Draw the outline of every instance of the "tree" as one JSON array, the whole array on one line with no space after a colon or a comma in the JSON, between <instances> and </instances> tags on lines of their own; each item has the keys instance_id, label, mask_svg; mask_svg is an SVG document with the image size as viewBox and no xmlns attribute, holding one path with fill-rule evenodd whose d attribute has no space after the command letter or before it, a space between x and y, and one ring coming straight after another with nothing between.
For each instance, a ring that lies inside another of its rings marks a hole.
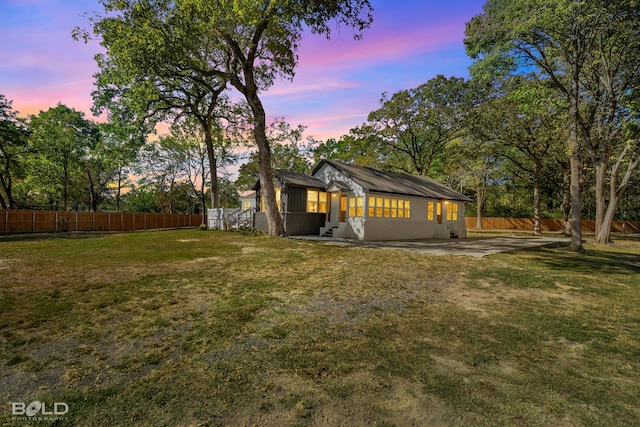
<instances>
[{"instance_id":1,"label":"tree","mask_svg":"<svg viewBox=\"0 0 640 427\"><path fill-rule=\"evenodd\" d=\"M483 213L487 197L488 188L492 180L492 176L500 159L494 152L494 147L492 141L488 140L478 139L478 135L470 135L467 137L458 139L447 145L447 159L444 163L444 173L447 178L456 180L461 186L465 185L474 189L476 204L476 229L482 229L482 223Z\"/></svg>"},{"instance_id":2,"label":"tree","mask_svg":"<svg viewBox=\"0 0 640 427\"><path fill-rule=\"evenodd\" d=\"M428 175L435 159L443 150L447 143L453 140L460 132L460 126L465 89L464 79L452 77L448 79L444 75L439 75L414 89L400 91L389 97L384 93L381 101L382 107L368 115L368 123L371 132L379 137L383 146L387 148L388 155L396 169L421 175Z\"/></svg>"},{"instance_id":3,"label":"tree","mask_svg":"<svg viewBox=\"0 0 640 427\"><path fill-rule=\"evenodd\" d=\"M378 168L386 168L385 163L386 156L382 154L379 138L367 129L355 128L351 130L349 135L344 135L337 140L332 138L321 144L317 144L312 150L315 163L317 163L324 159L330 159L337 160L356 165Z\"/></svg>"},{"instance_id":4,"label":"tree","mask_svg":"<svg viewBox=\"0 0 640 427\"><path fill-rule=\"evenodd\" d=\"M549 89L545 82L541 83L533 79L516 76L504 81L505 89L503 96L493 99L488 107L496 111L494 126L495 138L499 143L499 149L503 155L519 169L530 176L534 188L533 203L534 235L542 235L541 218L542 176L552 154L561 152L563 142L566 138L561 122L564 118L564 106L557 100L556 92Z\"/></svg>"},{"instance_id":5,"label":"tree","mask_svg":"<svg viewBox=\"0 0 640 427\"><path fill-rule=\"evenodd\" d=\"M467 25L465 42L468 54L477 61L473 68L474 75L485 76L492 72L510 73L519 70L535 68L552 81L554 86L566 99L568 107L568 130L567 146L570 159L571 181L571 250L582 250L580 222L580 203L581 149L586 146L594 158L591 143L593 129L603 125L612 142L610 129L616 118L624 109L618 109L620 97L628 93L636 85L638 69L637 64L639 37L639 11L636 0L623 0L612 2L602 0L586 1L572 0L522 0L510 2L489 0L484 8L484 13L475 17ZM605 156L608 163L611 145L604 143Z\"/></svg>"},{"instance_id":6,"label":"tree","mask_svg":"<svg viewBox=\"0 0 640 427\"><path fill-rule=\"evenodd\" d=\"M0 94L0 206L4 209L13 209L15 205L13 190L13 186L16 175L20 173L23 167L23 157L27 152L28 149L27 140L29 132L26 126L17 116L17 112L12 109L12 100L7 100L4 95Z\"/></svg>"},{"instance_id":7,"label":"tree","mask_svg":"<svg viewBox=\"0 0 640 427\"><path fill-rule=\"evenodd\" d=\"M139 151L146 142L145 136L140 129L127 123L118 123L111 122L99 124L100 134L100 154L103 158L104 172L111 179L115 180L116 187L115 196L115 207L117 212L121 210L122 188L126 185L133 166L139 154Z\"/></svg>"},{"instance_id":8,"label":"tree","mask_svg":"<svg viewBox=\"0 0 640 427\"><path fill-rule=\"evenodd\" d=\"M272 179L271 152L266 133L266 113L259 94L268 89L278 77L292 78L297 62L297 51L303 30L331 36L330 21L354 27L357 37L372 23L369 0L336 0L326 1L296 0L245 0L229 1L185 0L180 2L141 0L104 0L103 4L110 15L100 16L94 20L94 32L102 35L103 43L111 56L115 45L121 46L123 51L131 51L127 44L136 46L131 54L126 54L121 64L125 69L137 61L144 63L147 56L167 63L168 72L181 78L187 77L190 83L198 84L206 78L222 84L228 82L243 95L251 109L254 136L260 155L260 180L265 201L270 234L280 235L284 233L282 220L277 209ZM157 86L142 77L140 82L142 93ZM112 74L112 69L108 63L98 61L105 74ZM76 30L75 37L85 37L88 33ZM161 77L167 74L155 73ZM216 91L204 91L210 94Z\"/></svg>"},{"instance_id":9,"label":"tree","mask_svg":"<svg viewBox=\"0 0 640 427\"><path fill-rule=\"evenodd\" d=\"M31 158L30 177L34 186L53 197L61 197L63 204L63 210L68 210L72 190L78 191L78 186L72 188L73 184L78 184L83 176L88 173L87 158L97 139L96 127L94 123L84 118L84 114L59 103L57 106L46 111L42 111L36 116L32 116L29 123L32 130L30 141L35 153ZM78 200L80 196L76 193L73 199Z\"/></svg>"},{"instance_id":10,"label":"tree","mask_svg":"<svg viewBox=\"0 0 640 427\"><path fill-rule=\"evenodd\" d=\"M162 137L158 148L168 157L172 157L175 163L182 173L180 177L187 180L190 184L194 193L198 196L203 217L203 223L206 223L207 203L206 199L207 195L206 187L213 178L212 174L217 172L218 166L222 166L224 161L233 158L228 151L232 145L231 141L223 136L220 129L212 139L219 141L227 141L215 143L217 147L215 159L220 163L212 166L208 154L207 136L202 134L197 123L193 120L184 120L171 127L171 135ZM215 194L216 204L211 206L220 206L220 193L217 183L210 188L215 188ZM215 182L219 181L216 176Z\"/></svg>"},{"instance_id":11,"label":"tree","mask_svg":"<svg viewBox=\"0 0 640 427\"><path fill-rule=\"evenodd\" d=\"M219 200L216 166L216 150L223 118L232 120L233 114L237 112L229 101L222 95L228 85L223 74L211 71L223 66L225 59L217 49L217 45L209 40L207 28L189 17L179 5L169 2L105 0L103 4L108 14L92 18L93 32L101 37L101 44L108 52L95 55L100 71L95 75L97 88L93 93L95 114L108 109L112 120L122 122L122 116L132 118L142 126L151 127L161 121L178 121L185 117L191 118L201 127L209 163L213 169L211 184L211 204L218 208ZM90 36L87 31L77 28L73 32L74 38L87 40Z\"/></svg>"},{"instance_id":12,"label":"tree","mask_svg":"<svg viewBox=\"0 0 640 427\"><path fill-rule=\"evenodd\" d=\"M271 158L271 167L274 169L284 169L302 173L307 173L311 171L311 164L309 160L301 151L300 146L306 126L300 125L294 128L282 118L276 118L268 127L267 132L267 136L270 146L274 148ZM253 152L250 156L249 161L241 165L236 183L240 189L246 190L252 188L259 179L259 174L260 156L258 152Z\"/></svg>"},{"instance_id":13,"label":"tree","mask_svg":"<svg viewBox=\"0 0 640 427\"><path fill-rule=\"evenodd\" d=\"M558 90L566 96L569 107L569 134L567 142L571 166L571 212L572 234L570 250L582 250L582 236L580 222L580 161L579 154L580 144L578 139L580 88L580 76L583 71L587 54L593 43L590 30L591 24L585 18L584 2L571 0L524 0L513 2L503 2L499 0L489 0L484 7L484 13L475 17L467 24L465 44L469 55L478 61L472 71L476 76L487 75L494 69L506 74L520 68L534 67L547 74L551 78Z\"/></svg>"},{"instance_id":14,"label":"tree","mask_svg":"<svg viewBox=\"0 0 640 427\"><path fill-rule=\"evenodd\" d=\"M313 33L326 35L329 39L331 33L330 20L355 28L355 38L360 37L361 32L372 23L371 8L368 0L333 0L329 1L307 0L240 0L232 2L212 2L205 0L191 0L193 13L205 11L203 15L209 17L207 24L213 31L230 60L223 75L244 96L252 111L254 137L258 147L261 190L265 203L270 235L284 235L284 227L276 204L271 163L271 151L266 130L266 113L259 93L268 89L277 77L293 78L297 60L297 51L303 30L307 28Z\"/></svg>"}]
</instances>

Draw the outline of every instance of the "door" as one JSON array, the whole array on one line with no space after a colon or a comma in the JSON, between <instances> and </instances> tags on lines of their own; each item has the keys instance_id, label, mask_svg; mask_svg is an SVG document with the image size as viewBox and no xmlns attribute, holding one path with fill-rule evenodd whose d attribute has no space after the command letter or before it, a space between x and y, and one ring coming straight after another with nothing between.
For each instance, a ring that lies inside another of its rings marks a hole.
<instances>
[{"instance_id":1,"label":"door","mask_svg":"<svg viewBox=\"0 0 640 427\"><path fill-rule=\"evenodd\" d=\"M442 204L441 202L437 202L437 222L438 224L442 224Z\"/></svg>"}]
</instances>

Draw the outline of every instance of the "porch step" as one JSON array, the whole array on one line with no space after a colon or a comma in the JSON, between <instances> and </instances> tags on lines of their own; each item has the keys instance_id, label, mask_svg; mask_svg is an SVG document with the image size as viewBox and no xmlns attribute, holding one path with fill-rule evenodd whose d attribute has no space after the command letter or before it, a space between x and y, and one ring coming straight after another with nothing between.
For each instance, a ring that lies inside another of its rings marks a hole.
<instances>
[{"instance_id":1,"label":"porch step","mask_svg":"<svg viewBox=\"0 0 640 427\"><path fill-rule=\"evenodd\" d=\"M333 237L333 231L338 227L332 227L328 229L322 234L322 237Z\"/></svg>"}]
</instances>

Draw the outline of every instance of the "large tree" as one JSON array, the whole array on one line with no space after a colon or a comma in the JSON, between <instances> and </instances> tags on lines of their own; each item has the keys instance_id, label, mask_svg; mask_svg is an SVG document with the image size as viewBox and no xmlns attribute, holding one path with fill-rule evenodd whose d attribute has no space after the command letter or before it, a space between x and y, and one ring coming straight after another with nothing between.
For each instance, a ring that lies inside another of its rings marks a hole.
<instances>
[{"instance_id":1,"label":"large tree","mask_svg":"<svg viewBox=\"0 0 640 427\"><path fill-rule=\"evenodd\" d=\"M593 129L601 126L608 127L623 110L618 109L620 97L631 90L637 77L639 9L636 0L621 0L613 2L604 0L583 1L577 0L521 0L515 1L489 0L484 7L484 13L473 18L467 25L465 44L471 57L478 60L473 69L474 75L483 76L498 72L506 73L535 69L553 82L554 86L566 99L568 107L568 129L567 148L570 158L571 180L571 228L572 234L570 250L582 250L580 220L580 207L581 149L585 146L591 151L589 139L593 138ZM611 146L603 144L607 164ZM602 108L610 114L598 113ZM610 85L615 85L617 89L611 90ZM588 84L596 81L595 87ZM618 90L626 85L626 90Z\"/></svg>"},{"instance_id":2,"label":"large tree","mask_svg":"<svg viewBox=\"0 0 640 427\"><path fill-rule=\"evenodd\" d=\"M219 148L215 135L220 133L221 121L232 115L233 110L223 94L227 87L225 76L219 72L228 60L222 55L218 45L210 39L209 29L197 20L184 13L184 4L171 2L104 0L105 14L90 18L94 33L101 38L101 44L107 51L94 57L100 69L96 76L96 89L93 93L95 114L108 110L112 121L122 122L124 117L137 122L141 127L148 128L163 120L171 122L188 117L200 125L210 165L215 168ZM215 208L220 203L215 169L211 181L211 203ZM73 34L76 39L87 39L91 37L87 31L76 27Z\"/></svg>"},{"instance_id":3,"label":"large tree","mask_svg":"<svg viewBox=\"0 0 640 427\"><path fill-rule=\"evenodd\" d=\"M236 0L232 1L184 0L180 2L141 0L103 0L103 5L109 14L95 19L94 31L101 35L109 55L113 55L112 44L137 44L136 55L128 55L126 66L137 60L144 62L146 56L159 57L176 74L229 83L243 95L251 109L254 135L260 156L260 179L265 202L270 234L280 235L284 233L284 227L276 205L270 156L271 152L266 133L266 114L260 94L269 88L278 77L292 78L297 64L297 52L304 30L331 36L331 21L354 28L356 38L372 22L369 0ZM169 38L147 37L146 33L170 33ZM119 30L108 32L113 22ZM167 58L157 52L166 52Z\"/></svg>"},{"instance_id":4,"label":"large tree","mask_svg":"<svg viewBox=\"0 0 640 427\"><path fill-rule=\"evenodd\" d=\"M0 207L4 209L15 207L13 188L16 173L23 169L23 164L22 160L28 149L27 144L28 130L25 124L18 118L17 113L12 107L12 101L7 99L3 94L0 94Z\"/></svg>"},{"instance_id":5,"label":"large tree","mask_svg":"<svg viewBox=\"0 0 640 427\"><path fill-rule=\"evenodd\" d=\"M460 133L465 91L465 79L438 75L416 88L397 92L390 97L384 93L381 100L381 108L369 114L368 119L369 129L378 136L381 143L388 153L390 159L393 159L391 166L409 173L428 175L434 161L442 152L445 146Z\"/></svg>"},{"instance_id":6,"label":"large tree","mask_svg":"<svg viewBox=\"0 0 640 427\"><path fill-rule=\"evenodd\" d=\"M354 28L356 38L372 23L370 0L239 0L231 2L224 1L190 0L194 12L205 10L209 20L208 24L222 44L226 53L231 57L225 74L231 84L244 96L252 111L254 135L260 158L259 168L260 172L261 192L264 198L270 234L284 235L284 227L276 204L271 163L271 151L266 130L266 113L260 94L272 85L276 77L293 78L297 60L297 51L305 28L317 34L331 35L331 20Z\"/></svg>"},{"instance_id":7,"label":"large tree","mask_svg":"<svg viewBox=\"0 0 640 427\"><path fill-rule=\"evenodd\" d=\"M562 121L565 117L565 107L557 99L556 92L549 90L548 86L531 78L526 79L518 76L505 81L503 95L492 100L488 106L497 112L493 129L500 153L520 170L530 177L534 187L533 202L534 235L542 235L541 220L542 179L545 171L551 164L551 159L561 155L563 143L566 139Z\"/></svg>"},{"instance_id":8,"label":"large tree","mask_svg":"<svg viewBox=\"0 0 640 427\"><path fill-rule=\"evenodd\" d=\"M83 193L84 177L91 174L88 162L93 148L98 138L96 124L84 118L84 113L77 111L62 104L56 106L31 117L29 124L31 128L30 142L35 153L30 159L30 169L29 173L32 185L36 188L52 197L62 199L63 209L67 211L72 195L72 191L76 192L73 198L77 203L81 197L78 192Z\"/></svg>"}]
</instances>

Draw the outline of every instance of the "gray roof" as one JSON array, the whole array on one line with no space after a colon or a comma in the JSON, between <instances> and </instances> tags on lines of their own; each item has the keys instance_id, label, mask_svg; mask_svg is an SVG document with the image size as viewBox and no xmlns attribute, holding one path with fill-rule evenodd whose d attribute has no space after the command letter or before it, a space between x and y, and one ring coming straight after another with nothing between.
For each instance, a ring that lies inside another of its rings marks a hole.
<instances>
[{"instance_id":1,"label":"gray roof","mask_svg":"<svg viewBox=\"0 0 640 427\"><path fill-rule=\"evenodd\" d=\"M367 167L356 166L336 161L328 160L324 160L313 170L314 175L321 168L323 164L327 164L340 171L348 176L363 187L365 191L395 194L440 199L455 200L467 202L471 202L471 199L428 177L399 172L385 171L375 169Z\"/></svg>"},{"instance_id":2,"label":"gray roof","mask_svg":"<svg viewBox=\"0 0 640 427\"><path fill-rule=\"evenodd\" d=\"M281 183L290 186L308 187L320 189L325 189L326 184L320 180L310 175L289 170L274 169L274 178ZM252 189L257 191L260 187L260 180L258 180Z\"/></svg>"}]
</instances>

